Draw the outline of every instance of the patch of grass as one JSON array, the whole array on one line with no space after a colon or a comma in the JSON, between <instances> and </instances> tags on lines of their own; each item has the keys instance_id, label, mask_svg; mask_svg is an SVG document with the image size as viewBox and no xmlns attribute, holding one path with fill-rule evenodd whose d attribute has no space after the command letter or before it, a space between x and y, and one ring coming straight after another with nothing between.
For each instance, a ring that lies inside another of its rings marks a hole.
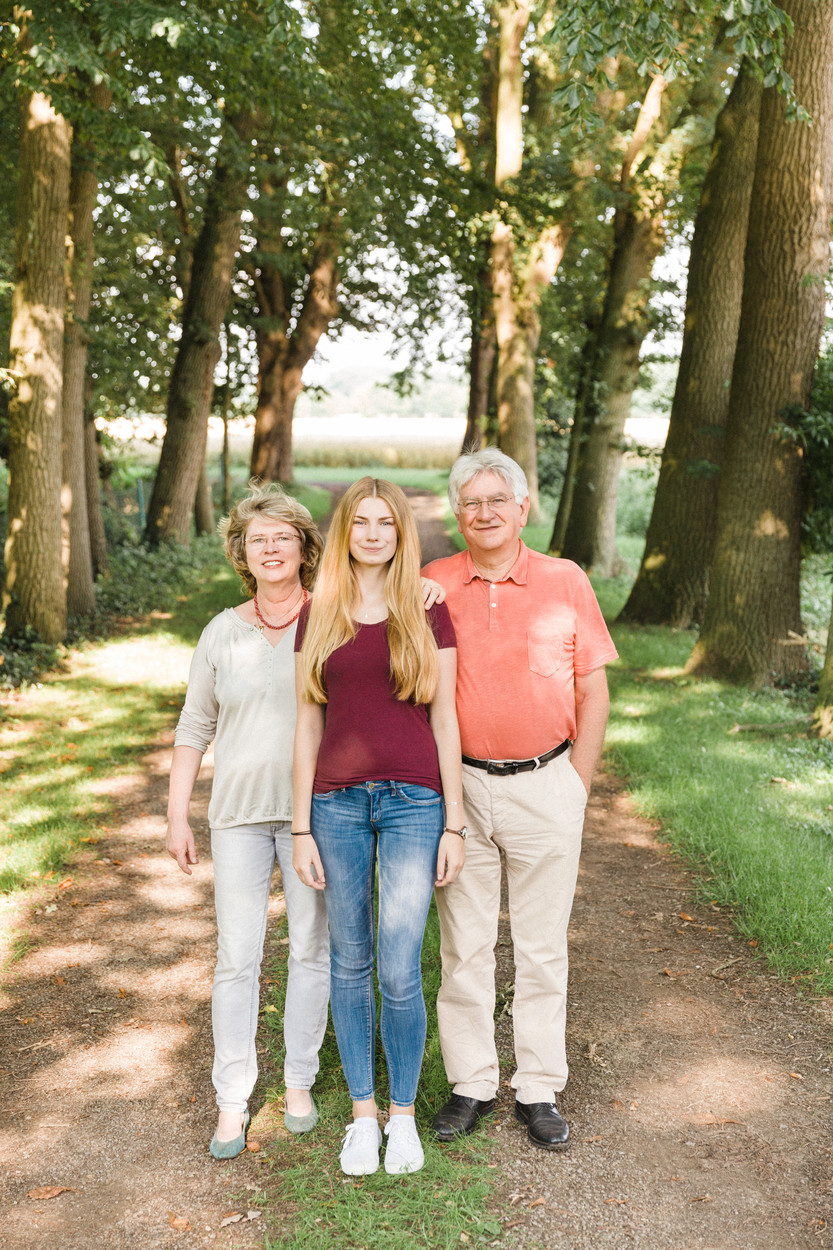
<instances>
[{"instance_id":1,"label":"patch of grass","mask_svg":"<svg viewBox=\"0 0 833 1250\"><path fill-rule=\"evenodd\" d=\"M615 626L613 633L622 660L609 668L612 710L606 740L607 755L625 776L641 812L661 822L669 843L699 868L698 895L732 909L737 928L782 975L805 980L821 993L833 993L833 744L808 736L812 698L806 691L750 690L711 680L693 681L682 672L695 638L693 632Z\"/></svg>"},{"instance_id":2,"label":"patch of grass","mask_svg":"<svg viewBox=\"0 0 833 1250\"><path fill-rule=\"evenodd\" d=\"M342 1247L362 1247L366 1250L411 1250L412 1246L460 1247L462 1232L475 1244L493 1243L503 1233L502 1226L486 1207L493 1187L489 1142L476 1134L449 1148L432 1141L428 1129L434 1113L446 1100L449 1090L442 1062L436 1023L436 997L440 980L438 919L432 904L423 949L423 981L428 1014L428 1036L416 1111L426 1157L424 1169L414 1176L392 1177L381 1169L371 1177L348 1179L339 1171L338 1156L345 1126L351 1118L351 1105L342 1074L332 1027L328 1029L321 1055L321 1069L314 1091L321 1118L312 1135L276 1143L271 1152L272 1177L282 1201L291 1204L279 1235L273 1230L264 1245L272 1250L282 1247L302 1247L306 1250L337 1250ZM279 1009L262 1013L262 1033L270 1053L269 1069L280 1071L283 1060L281 1026L286 980L286 946L280 946L268 969L273 982L271 1004ZM385 1106L387 1080L383 1056L377 1055L377 1100ZM283 1087L268 1090L267 1098L278 1099Z\"/></svg>"},{"instance_id":3,"label":"patch of grass","mask_svg":"<svg viewBox=\"0 0 833 1250\"><path fill-rule=\"evenodd\" d=\"M111 567L110 578L134 578L135 601L165 603L169 610L150 612L127 633L86 645L61 672L50 674L40 686L8 697L0 711L0 894L7 894L58 876L84 840L105 833L115 802L103 793L103 784L115 774L122 785L141 788L144 756L153 740L176 716L181 705L190 654L202 628L214 613L241 600L236 577L223 561L217 540L206 540L198 563L181 564L181 553L167 567L176 577L162 581L146 568L147 553L143 552L118 571Z\"/></svg>"}]
</instances>

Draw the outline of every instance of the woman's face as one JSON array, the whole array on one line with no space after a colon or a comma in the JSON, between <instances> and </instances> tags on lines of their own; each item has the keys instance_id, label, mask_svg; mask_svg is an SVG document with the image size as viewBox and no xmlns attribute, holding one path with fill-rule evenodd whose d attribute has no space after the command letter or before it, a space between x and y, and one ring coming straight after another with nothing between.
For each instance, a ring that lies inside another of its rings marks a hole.
<instances>
[{"instance_id":1,"label":"woman's face","mask_svg":"<svg viewBox=\"0 0 833 1250\"><path fill-rule=\"evenodd\" d=\"M302 540L298 531L287 522L256 516L248 524L244 541L246 564L260 587L299 585L302 559Z\"/></svg>"},{"instance_id":2,"label":"woman's face","mask_svg":"<svg viewBox=\"0 0 833 1250\"><path fill-rule=\"evenodd\" d=\"M392 560L398 545L398 537L395 520L390 505L380 497L367 497L359 502L352 521L349 548L350 554L356 564L371 567L384 566Z\"/></svg>"}]
</instances>

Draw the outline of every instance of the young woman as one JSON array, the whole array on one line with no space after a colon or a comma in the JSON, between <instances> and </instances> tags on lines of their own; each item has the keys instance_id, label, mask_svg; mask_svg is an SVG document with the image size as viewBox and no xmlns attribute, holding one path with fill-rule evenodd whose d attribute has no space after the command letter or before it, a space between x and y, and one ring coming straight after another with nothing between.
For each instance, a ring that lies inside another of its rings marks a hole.
<instances>
[{"instance_id":1,"label":"young woman","mask_svg":"<svg viewBox=\"0 0 833 1250\"><path fill-rule=\"evenodd\" d=\"M298 715L294 756L293 863L303 883L324 894L331 928L331 1007L341 1059L353 1103L353 1121L347 1128L340 1156L342 1171L356 1176L377 1171L381 1141L375 1096L374 898L377 860L379 883L377 972L382 1002L380 1032L389 1074L390 1101L385 1168L390 1173L418 1171L425 1162L413 1115L426 1031L420 953L432 889L455 881L463 865L465 852L460 747L455 708L456 642L444 603L425 611L419 576L419 546L414 518L403 492L392 483L366 477L349 488L336 509L323 556L313 605L301 615L296 638Z\"/></svg>"},{"instance_id":2,"label":"young woman","mask_svg":"<svg viewBox=\"0 0 833 1250\"><path fill-rule=\"evenodd\" d=\"M259 980L271 880L276 860L281 870L289 930L289 967L284 1021L285 1057L285 1125L296 1134L313 1129L318 1117L310 1091L318 1070L318 1053L326 1026L329 989L329 946L324 899L303 887L292 869L291 811L291 752L295 725L294 638L299 612L309 597L323 543L308 510L274 486L255 489L235 505L221 526L228 558L243 581L249 600L218 615L205 627L192 662L185 703L177 728L170 778L167 850L188 875L198 858L187 811L204 751L214 739L215 771L209 810L219 951L211 1000L215 1055L212 1075L220 1118L209 1149L216 1159L235 1158L245 1147L249 1098L257 1076L255 1040L259 1002Z\"/></svg>"}]
</instances>

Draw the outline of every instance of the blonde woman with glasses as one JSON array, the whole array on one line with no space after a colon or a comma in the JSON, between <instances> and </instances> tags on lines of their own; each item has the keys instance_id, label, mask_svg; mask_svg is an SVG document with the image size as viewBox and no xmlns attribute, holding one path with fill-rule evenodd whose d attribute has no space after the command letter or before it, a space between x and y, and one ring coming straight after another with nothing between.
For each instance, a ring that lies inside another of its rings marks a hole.
<instances>
[{"instance_id":1,"label":"blonde woman with glasses","mask_svg":"<svg viewBox=\"0 0 833 1250\"><path fill-rule=\"evenodd\" d=\"M390 482L366 477L350 487L337 507L327 541L313 604L303 609L296 638L298 714L294 767L293 861L301 881L326 902L331 938L331 1008L341 1059L354 1109L339 1156L342 1169L348 1176L376 1172L381 1142L375 1094L376 1003L373 982L374 954L381 998L380 1038L388 1066L390 1104L384 1169L393 1174L418 1171L425 1160L415 1124L414 1107L427 1030L419 957L432 890L457 880L465 852L460 747L455 708L456 640L444 603L425 610L419 572L419 545L414 517L402 491ZM378 947L374 910L378 864Z\"/></svg>"},{"instance_id":2,"label":"blonde woman with glasses","mask_svg":"<svg viewBox=\"0 0 833 1250\"><path fill-rule=\"evenodd\" d=\"M186 875L198 861L189 816L191 795L205 750L214 740L214 776L209 812L219 950L211 999L215 1052L212 1076L220 1118L209 1150L216 1159L233 1159L245 1149L249 1099L257 1077L255 1038L259 1005L259 980L272 875L276 861L280 866L289 928L288 977L284 1021L285 1059L285 1125L293 1133L310 1131L318 1119L310 1091L318 1070L318 1054L326 1026L329 991L329 957L326 912L322 896L304 887L293 870L290 825L292 810L291 762L296 713L293 650L299 613L308 601L323 544L308 510L275 486L253 488L220 524L229 560L242 579L248 600L217 615L204 629L192 661L185 704L177 727L170 779L167 849Z\"/></svg>"}]
</instances>

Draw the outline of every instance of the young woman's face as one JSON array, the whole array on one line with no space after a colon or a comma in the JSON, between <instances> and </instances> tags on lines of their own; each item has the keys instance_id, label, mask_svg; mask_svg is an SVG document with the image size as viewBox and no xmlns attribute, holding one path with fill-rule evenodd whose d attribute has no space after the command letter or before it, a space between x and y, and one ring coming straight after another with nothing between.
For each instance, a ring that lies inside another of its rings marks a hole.
<instances>
[{"instance_id":1,"label":"young woman's face","mask_svg":"<svg viewBox=\"0 0 833 1250\"><path fill-rule=\"evenodd\" d=\"M352 521L349 548L350 554L356 564L371 567L383 566L391 561L397 549L398 538L395 520L389 504L379 497L367 497L359 502Z\"/></svg>"}]
</instances>

